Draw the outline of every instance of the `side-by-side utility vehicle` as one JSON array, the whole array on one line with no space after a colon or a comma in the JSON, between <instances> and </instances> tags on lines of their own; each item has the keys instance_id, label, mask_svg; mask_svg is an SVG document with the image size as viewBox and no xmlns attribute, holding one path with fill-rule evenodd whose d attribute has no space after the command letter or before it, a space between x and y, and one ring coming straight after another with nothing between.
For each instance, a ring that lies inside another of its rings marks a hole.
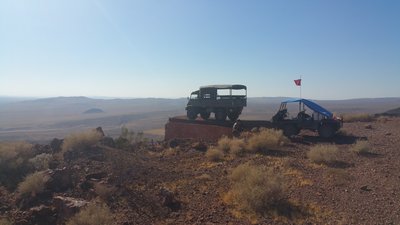
<instances>
[{"instance_id":1,"label":"side-by-side utility vehicle","mask_svg":"<svg viewBox=\"0 0 400 225\"><path fill-rule=\"evenodd\" d=\"M272 121L275 127L282 129L285 135L288 136L296 135L303 129L317 131L319 135L324 138L329 138L335 135L336 132L341 128L343 123L341 119L334 117L332 113L316 103L306 99L299 98L297 99L292 99L281 102L280 108L278 112L273 116ZM298 114L291 118L288 111L288 103L298 103L298 110L296 113ZM311 112L311 114L307 114L306 111L307 107Z\"/></svg>"}]
</instances>

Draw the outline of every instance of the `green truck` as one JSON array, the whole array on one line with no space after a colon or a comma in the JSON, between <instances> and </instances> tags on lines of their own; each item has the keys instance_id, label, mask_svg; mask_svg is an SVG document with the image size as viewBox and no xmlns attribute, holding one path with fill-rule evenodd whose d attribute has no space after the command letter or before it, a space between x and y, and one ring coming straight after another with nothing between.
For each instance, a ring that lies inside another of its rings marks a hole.
<instances>
[{"instance_id":1,"label":"green truck","mask_svg":"<svg viewBox=\"0 0 400 225\"><path fill-rule=\"evenodd\" d=\"M247 88L245 85L236 84L232 85L215 85L203 86L199 88L199 90L192 92L186 107L187 115L188 119L194 120L200 115L202 119L206 120L210 118L211 113L214 113L216 120L221 121L225 121L227 116L231 121L237 120L243 109L247 104Z\"/></svg>"}]
</instances>

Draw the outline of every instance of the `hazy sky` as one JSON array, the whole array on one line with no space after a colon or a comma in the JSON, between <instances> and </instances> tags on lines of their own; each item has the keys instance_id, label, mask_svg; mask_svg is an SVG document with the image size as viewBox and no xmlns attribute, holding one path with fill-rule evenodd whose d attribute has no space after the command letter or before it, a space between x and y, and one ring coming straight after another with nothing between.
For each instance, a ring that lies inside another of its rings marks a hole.
<instances>
[{"instance_id":1,"label":"hazy sky","mask_svg":"<svg viewBox=\"0 0 400 225\"><path fill-rule=\"evenodd\" d=\"M238 83L248 85L248 96L298 96L299 92L293 81L301 75L303 79L303 97L318 99L337 99L367 97L400 97L400 0L275 0L139 0L0 0L0 95L17 96L101 96L124 97L185 97L201 85Z\"/></svg>"}]
</instances>

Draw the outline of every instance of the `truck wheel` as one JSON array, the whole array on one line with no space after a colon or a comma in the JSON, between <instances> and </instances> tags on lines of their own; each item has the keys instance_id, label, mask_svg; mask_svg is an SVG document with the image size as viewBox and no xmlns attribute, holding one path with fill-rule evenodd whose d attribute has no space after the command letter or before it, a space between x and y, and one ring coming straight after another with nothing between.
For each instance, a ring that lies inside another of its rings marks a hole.
<instances>
[{"instance_id":1,"label":"truck wheel","mask_svg":"<svg viewBox=\"0 0 400 225\"><path fill-rule=\"evenodd\" d=\"M325 138L330 138L334 136L335 132L333 128L333 127L328 124L322 124L318 129L318 133L320 137Z\"/></svg>"},{"instance_id":2,"label":"truck wheel","mask_svg":"<svg viewBox=\"0 0 400 225\"><path fill-rule=\"evenodd\" d=\"M238 118L240 113L236 112L230 112L228 115L228 117L232 122L237 120Z\"/></svg>"},{"instance_id":3,"label":"truck wheel","mask_svg":"<svg viewBox=\"0 0 400 225\"><path fill-rule=\"evenodd\" d=\"M205 120L209 119L211 113L209 112L204 111L200 113L201 118Z\"/></svg>"},{"instance_id":4,"label":"truck wheel","mask_svg":"<svg viewBox=\"0 0 400 225\"><path fill-rule=\"evenodd\" d=\"M195 120L197 118L197 114L199 114L193 109L188 109L187 111L187 115L188 119L193 120Z\"/></svg>"},{"instance_id":5,"label":"truck wheel","mask_svg":"<svg viewBox=\"0 0 400 225\"><path fill-rule=\"evenodd\" d=\"M294 125L285 125L283 128L283 134L288 137L292 137L291 136L299 134L300 130Z\"/></svg>"},{"instance_id":6,"label":"truck wheel","mask_svg":"<svg viewBox=\"0 0 400 225\"><path fill-rule=\"evenodd\" d=\"M215 113L215 119L219 121L225 121L226 119L227 114L225 110L221 109L222 110L217 110Z\"/></svg>"}]
</instances>

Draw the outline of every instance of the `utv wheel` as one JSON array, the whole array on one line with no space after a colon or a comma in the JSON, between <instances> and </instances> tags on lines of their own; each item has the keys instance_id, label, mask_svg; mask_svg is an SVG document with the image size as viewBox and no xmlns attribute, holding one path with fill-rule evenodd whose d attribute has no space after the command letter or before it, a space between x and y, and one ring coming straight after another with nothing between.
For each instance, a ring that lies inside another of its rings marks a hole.
<instances>
[{"instance_id":1,"label":"utv wheel","mask_svg":"<svg viewBox=\"0 0 400 225\"><path fill-rule=\"evenodd\" d=\"M195 120L197 117L197 113L196 111L192 109L188 109L187 111L187 115L188 119L193 120Z\"/></svg>"},{"instance_id":2,"label":"utv wheel","mask_svg":"<svg viewBox=\"0 0 400 225\"><path fill-rule=\"evenodd\" d=\"M333 128L333 127L328 124L323 124L319 127L318 132L319 136L323 138L330 138L334 136L335 132Z\"/></svg>"},{"instance_id":3,"label":"utv wheel","mask_svg":"<svg viewBox=\"0 0 400 225\"><path fill-rule=\"evenodd\" d=\"M237 120L240 114L241 113L234 112L232 112L228 114L228 117L232 122Z\"/></svg>"},{"instance_id":4,"label":"utv wheel","mask_svg":"<svg viewBox=\"0 0 400 225\"><path fill-rule=\"evenodd\" d=\"M225 110L217 110L215 113L215 119L219 121L225 121L226 119L226 117L227 115Z\"/></svg>"},{"instance_id":5,"label":"utv wheel","mask_svg":"<svg viewBox=\"0 0 400 225\"><path fill-rule=\"evenodd\" d=\"M283 134L288 137L292 137L291 136L299 134L300 130L294 125L287 125L283 127Z\"/></svg>"},{"instance_id":6,"label":"utv wheel","mask_svg":"<svg viewBox=\"0 0 400 225\"><path fill-rule=\"evenodd\" d=\"M201 118L205 120L209 119L211 113L209 112L201 112L200 114Z\"/></svg>"}]
</instances>

